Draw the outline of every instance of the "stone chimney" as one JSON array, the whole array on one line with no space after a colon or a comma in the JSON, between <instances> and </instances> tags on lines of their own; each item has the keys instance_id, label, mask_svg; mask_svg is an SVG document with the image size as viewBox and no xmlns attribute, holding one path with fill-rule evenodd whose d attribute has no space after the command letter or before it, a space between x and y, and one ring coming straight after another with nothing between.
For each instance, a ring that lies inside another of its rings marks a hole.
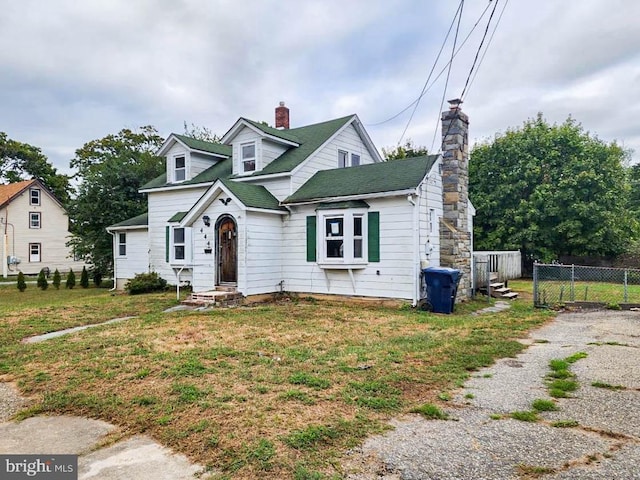
<instances>
[{"instance_id":1,"label":"stone chimney","mask_svg":"<svg viewBox=\"0 0 640 480\"><path fill-rule=\"evenodd\" d=\"M443 194L443 216L440 226L440 266L454 268L462 270L462 276L458 290L457 300L463 300L471 297L472 273L471 269L472 253L472 245L468 219L468 116L461 111L460 104L463 102L459 99L449 100L450 109L442 113L442 172Z\"/></svg>"},{"instance_id":2,"label":"stone chimney","mask_svg":"<svg viewBox=\"0 0 640 480\"><path fill-rule=\"evenodd\" d=\"M281 101L278 106L275 110L275 127L278 129L290 129L289 110L285 105L285 102Z\"/></svg>"}]
</instances>

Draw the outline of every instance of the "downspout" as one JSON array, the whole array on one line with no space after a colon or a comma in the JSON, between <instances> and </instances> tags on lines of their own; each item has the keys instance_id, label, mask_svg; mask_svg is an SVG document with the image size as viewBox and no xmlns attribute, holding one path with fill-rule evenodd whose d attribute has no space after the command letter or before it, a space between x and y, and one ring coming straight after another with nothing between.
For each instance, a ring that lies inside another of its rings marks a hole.
<instances>
[{"instance_id":1,"label":"downspout","mask_svg":"<svg viewBox=\"0 0 640 480\"><path fill-rule=\"evenodd\" d=\"M413 244L412 248L413 278L412 307L416 307L418 303L418 290L419 286L418 279L419 271L418 273L419 265L419 224L418 225L419 217L419 204L414 199L412 193L406 197L413 207ZM416 188L416 195L420 198Z\"/></svg>"},{"instance_id":2,"label":"downspout","mask_svg":"<svg viewBox=\"0 0 640 480\"><path fill-rule=\"evenodd\" d=\"M116 242L116 233L113 232L108 230L107 231L112 237L112 246L114 254L113 257L113 287L108 291L112 292L116 290L117 284L117 270L116 266L117 264L115 256Z\"/></svg>"}]
</instances>

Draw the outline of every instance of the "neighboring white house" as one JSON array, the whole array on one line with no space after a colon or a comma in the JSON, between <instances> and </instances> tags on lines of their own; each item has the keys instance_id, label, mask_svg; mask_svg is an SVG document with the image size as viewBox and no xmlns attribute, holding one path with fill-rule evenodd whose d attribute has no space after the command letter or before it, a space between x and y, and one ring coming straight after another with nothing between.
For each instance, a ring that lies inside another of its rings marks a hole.
<instances>
[{"instance_id":1,"label":"neighboring white house","mask_svg":"<svg viewBox=\"0 0 640 480\"><path fill-rule=\"evenodd\" d=\"M217 144L171 133L158 153L166 158L166 173L140 188L148 197L148 214L124 221L107 229L113 235L116 285L119 289L136 273L156 271L170 283L190 282L195 292L210 291L220 287L234 288L245 296L281 291L393 298L419 300L421 267L442 265L457 266L465 270L467 286L461 289L468 295L471 254L472 207L467 200L467 119L457 103L442 118L447 153L385 163L356 115L296 128L289 128L289 109L282 103L276 109L276 129L241 117ZM455 193L447 185L456 177ZM459 145L460 155L450 158L456 151L452 145Z\"/></svg>"},{"instance_id":2,"label":"neighboring white house","mask_svg":"<svg viewBox=\"0 0 640 480\"><path fill-rule=\"evenodd\" d=\"M69 238L68 224L69 222L67 213L56 197L38 180L34 179L0 186L0 250L2 262L2 275L14 274L20 271L26 274L36 274L46 267L52 272L57 268L63 273L71 268L75 270L82 269L84 262L74 260L72 250L65 245Z\"/></svg>"}]
</instances>

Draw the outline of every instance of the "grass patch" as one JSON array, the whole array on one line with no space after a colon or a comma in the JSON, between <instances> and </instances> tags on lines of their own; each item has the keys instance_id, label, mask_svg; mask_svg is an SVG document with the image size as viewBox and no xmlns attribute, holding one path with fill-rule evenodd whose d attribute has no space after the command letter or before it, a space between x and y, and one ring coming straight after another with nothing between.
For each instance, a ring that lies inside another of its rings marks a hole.
<instances>
[{"instance_id":1,"label":"grass patch","mask_svg":"<svg viewBox=\"0 0 640 480\"><path fill-rule=\"evenodd\" d=\"M554 422L550 425L553 427L560 428L571 428L579 426L578 422L574 420L561 420L559 421Z\"/></svg>"},{"instance_id":2,"label":"grass patch","mask_svg":"<svg viewBox=\"0 0 640 480\"><path fill-rule=\"evenodd\" d=\"M626 388L625 386L621 385L613 385L608 383L597 381L591 383L591 386L598 388L613 390L625 390Z\"/></svg>"},{"instance_id":3,"label":"grass patch","mask_svg":"<svg viewBox=\"0 0 640 480\"><path fill-rule=\"evenodd\" d=\"M522 475L526 475L529 478L538 478L542 476L555 473L556 469L550 467L536 466L524 464L519 464L518 469Z\"/></svg>"},{"instance_id":4,"label":"grass patch","mask_svg":"<svg viewBox=\"0 0 640 480\"><path fill-rule=\"evenodd\" d=\"M428 419L436 419L447 420L449 417L447 413L443 411L437 406L433 404L427 403L422 405L411 410L412 413L417 413Z\"/></svg>"},{"instance_id":5,"label":"grass patch","mask_svg":"<svg viewBox=\"0 0 640 480\"><path fill-rule=\"evenodd\" d=\"M552 400L544 399L537 399L532 402L532 407L535 411L539 412L548 411L554 411L558 410L557 405Z\"/></svg>"},{"instance_id":6,"label":"grass patch","mask_svg":"<svg viewBox=\"0 0 640 480\"><path fill-rule=\"evenodd\" d=\"M474 399L475 397L476 396L472 393L469 393L465 394L464 398L467 399Z\"/></svg>"},{"instance_id":7,"label":"grass patch","mask_svg":"<svg viewBox=\"0 0 640 480\"><path fill-rule=\"evenodd\" d=\"M516 420L527 422L534 422L538 421L538 417L537 412L533 411L515 411L510 414L510 417Z\"/></svg>"},{"instance_id":8,"label":"grass patch","mask_svg":"<svg viewBox=\"0 0 640 480\"><path fill-rule=\"evenodd\" d=\"M498 358L514 356L525 347L516 340L551 317L553 313L517 302L507 311L475 317L472 312L487 305L483 302L467 302L450 315L437 315L405 309L304 300L230 309L160 313L176 301L173 293L132 296L113 294L104 289L38 290L29 288L22 294L12 285L0 288L0 373L14 380L34 401L24 415L63 414L86 416L107 421L132 434L146 433L174 450L220 473L220 479L334 478L341 453L359 444L365 436L384 431L391 416L437 402L438 392L449 393L480 367L490 365ZM70 327L98 323L127 315L136 318L36 344L20 344L21 338ZM440 416L426 408L424 414Z\"/></svg>"}]
</instances>

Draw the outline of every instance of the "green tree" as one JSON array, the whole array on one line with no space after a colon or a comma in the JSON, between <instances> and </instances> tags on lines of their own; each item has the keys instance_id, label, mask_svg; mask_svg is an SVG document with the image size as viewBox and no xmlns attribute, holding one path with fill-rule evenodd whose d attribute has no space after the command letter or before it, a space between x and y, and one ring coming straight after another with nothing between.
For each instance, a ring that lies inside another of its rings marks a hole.
<instances>
[{"instance_id":1,"label":"green tree","mask_svg":"<svg viewBox=\"0 0 640 480\"><path fill-rule=\"evenodd\" d=\"M17 278L17 288L18 288L20 292L24 292L27 288L27 284L26 284L23 272L19 271Z\"/></svg>"},{"instance_id":2,"label":"green tree","mask_svg":"<svg viewBox=\"0 0 640 480\"><path fill-rule=\"evenodd\" d=\"M523 126L498 135L493 140L477 145L471 153L470 168L470 197L477 211L474 221L475 247L480 250L520 249L526 258L550 261L561 255L581 255L598 256L617 255L624 251L629 239L638 235L638 223L628 211L629 185L624 164L629 153L615 143L608 144L584 131L581 125L570 117L560 125L549 125L540 113L537 118L526 121Z\"/></svg>"},{"instance_id":3,"label":"green tree","mask_svg":"<svg viewBox=\"0 0 640 480\"><path fill-rule=\"evenodd\" d=\"M68 289L72 289L75 287L76 281L75 274L71 268L67 276L65 286Z\"/></svg>"},{"instance_id":4,"label":"green tree","mask_svg":"<svg viewBox=\"0 0 640 480\"><path fill-rule=\"evenodd\" d=\"M9 138L5 132L0 132L0 183L13 183L34 178L41 180L46 187L65 205L68 203L70 191L69 177L58 173L39 148Z\"/></svg>"},{"instance_id":5,"label":"green tree","mask_svg":"<svg viewBox=\"0 0 640 480\"><path fill-rule=\"evenodd\" d=\"M84 267L83 265L83 269L81 273L80 286L85 289L88 288L89 284L89 279L88 272L85 265Z\"/></svg>"},{"instance_id":6,"label":"green tree","mask_svg":"<svg viewBox=\"0 0 640 480\"><path fill-rule=\"evenodd\" d=\"M47 290L48 286L48 281L47 281L44 269L42 269L39 273L38 277L37 278L37 285L42 291Z\"/></svg>"},{"instance_id":7,"label":"green tree","mask_svg":"<svg viewBox=\"0 0 640 480\"><path fill-rule=\"evenodd\" d=\"M387 149L383 147L382 150L384 158L389 161L394 160L400 160L413 157L423 156L428 154L428 149L424 146L416 146L411 139L407 139L404 145L399 145L393 148Z\"/></svg>"},{"instance_id":8,"label":"green tree","mask_svg":"<svg viewBox=\"0 0 640 480\"><path fill-rule=\"evenodd\" d=\"M105 230L108 226L134 216L144 213L147 209L146 196L137 192L141 186L164 172L164 160L154 154L164 141L152 126L144 126L135 131L126 129L101 139L90 141L77 151L70 167L78 169L77 177L79 181L76 198L71 203L69 209L72 222L72 238L70 244L76 253L93 266L91 270L106 274L112 271L112 238Z\"/></svg>"},{"instance_id":9,"label":"green tree","mask_svg":"<svg viewBox=\"0 0 640 480\"><path fill-rule=\"evenodd\" d=\"M52 283L54 287L58 290L60 286L61 282L61 275L58 269L56 268L53 275Z\"/></svg>"},{"instance_id":10,"label":"green tree","mask_svg":"<svg viewBox=\"0 0 640 480\"><path fill-rule=\"evenodd\" d=\"M193 123L189 126L185 120L184 123L184 135L190 137L200 140L216 143L219 143L221 138L206 127L202 126L198 126Z\"/></svg>"}]
</instances>

